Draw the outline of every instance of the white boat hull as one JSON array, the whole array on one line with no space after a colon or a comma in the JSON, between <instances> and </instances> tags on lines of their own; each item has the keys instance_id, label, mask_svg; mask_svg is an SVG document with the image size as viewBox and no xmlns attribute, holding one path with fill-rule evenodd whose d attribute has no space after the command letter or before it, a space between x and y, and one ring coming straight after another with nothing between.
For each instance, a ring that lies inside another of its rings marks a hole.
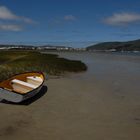
<instances>
[{"instance_id":1,"label":"white boat hull","mask_svg":"<svg viewBox=\"0 0 140 140\"><path fill-rule=\"evenodd\" d=\"M28 99L34 96L41 90L42 86L38 87L37 89L33 90L28 93L24 95L23 95L10 91L0 88L0 99L2 100L6 100L12 102L18 103Z\"/></svg>"},{"instance_id":2,"label":"white boat hull","mask_svg":"<svg viewBox=\"0 0 140 140\"><path fill-rule=\"evenodd\" d=\"M41 89L44 83L45 78L43 74L44 73L36 72L27 72L29 73L25 73L13 76L13 77L4 81L0 83L0 101L4 99L5 100L12 102L18 103L28 99L36 95Z\"/></svg>"}]
</instances>

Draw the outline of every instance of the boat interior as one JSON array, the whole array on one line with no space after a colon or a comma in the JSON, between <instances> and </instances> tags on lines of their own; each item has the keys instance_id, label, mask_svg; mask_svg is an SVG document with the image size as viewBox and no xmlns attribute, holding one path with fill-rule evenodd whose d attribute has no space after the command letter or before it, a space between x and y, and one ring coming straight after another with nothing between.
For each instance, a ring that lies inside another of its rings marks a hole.
<instances>
[{"instance_id":1,"label":"boat interior","mask_svg":"<svg viewBox=\"0 0 140 140\"><path fill-rule=\"evenodd\" d=\"M23 74L22 74L14 76L11 78L0 83L0 87L1 87L7 90L22 94L25 94L35 89L41 85L43 83L44 79L44 78L43 74L39 73L25 73Z\"/></svg>"}]
</instances>

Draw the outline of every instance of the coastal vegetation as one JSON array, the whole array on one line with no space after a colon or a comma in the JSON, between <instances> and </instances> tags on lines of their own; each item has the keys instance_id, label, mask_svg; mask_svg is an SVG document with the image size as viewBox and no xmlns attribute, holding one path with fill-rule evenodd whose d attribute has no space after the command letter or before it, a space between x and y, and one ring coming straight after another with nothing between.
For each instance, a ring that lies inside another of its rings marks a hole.
<instances>
[{"instance_id":1,"label":"coastal vegetation","mask_svg":"<svg viewBox=\"0 0 140 140\"><path fill-rule=\"evenodd\" d=\"M50 75L59 75L66 72L78 72L85 71L87 68L85 64L80 61L73 60L69 60L64 58L59 58L58 55L50 54L43 54L37 51L17 51L13 50L15 51L1 51L0 54L0 81L4 80L15 74L32 71L41 71Z\"/></svg>"}]
</instances>

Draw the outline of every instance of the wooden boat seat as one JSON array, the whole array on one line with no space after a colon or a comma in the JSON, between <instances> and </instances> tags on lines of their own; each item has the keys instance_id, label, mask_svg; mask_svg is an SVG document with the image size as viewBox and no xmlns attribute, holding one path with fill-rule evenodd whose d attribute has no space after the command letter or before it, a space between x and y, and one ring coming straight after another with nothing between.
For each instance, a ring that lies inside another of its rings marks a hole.
<instances>
[{"instance_id":1,"label":"wooden boat seat","mask_svg":"<svg viewBox=\"0 0 140 140\"><path fill-rule=\"evenodd\" d=\"M26 93L36 88L37 86L27 82L22 81L17 79L13 79L11 82L12 86L14 91L21 93Z\"/></svg>"},{"instance_id":2,"label":"wooden boat seat","mask_svg":"<svg viewBox=\"0 0 140 140\"><path fill-rule=\"evenodd\" d=\"M34 85L39 86L43 81L43 79L41 77L37 76L30 76L28 77L27 78L27 82Z\"/></svg>"}]
</instances>

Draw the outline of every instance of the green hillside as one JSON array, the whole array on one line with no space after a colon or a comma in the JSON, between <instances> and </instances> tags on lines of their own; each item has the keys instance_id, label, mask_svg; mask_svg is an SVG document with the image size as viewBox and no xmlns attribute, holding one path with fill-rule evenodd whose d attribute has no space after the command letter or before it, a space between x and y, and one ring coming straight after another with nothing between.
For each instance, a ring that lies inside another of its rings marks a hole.
<instances>
[{"instance_id":1,"label":"green hillside","mask_svg":"<svg viewBox=\"0 0 140 140\"><path fill-rule=\"evenodd\" d=\"M88 46L87 49L88 50L99 50L103 51L107 50L122 51L140 51L140 39L138 40L131 41L125 42L107 42L99 43L95 45Z\"/></svg>"}]
</instances>

